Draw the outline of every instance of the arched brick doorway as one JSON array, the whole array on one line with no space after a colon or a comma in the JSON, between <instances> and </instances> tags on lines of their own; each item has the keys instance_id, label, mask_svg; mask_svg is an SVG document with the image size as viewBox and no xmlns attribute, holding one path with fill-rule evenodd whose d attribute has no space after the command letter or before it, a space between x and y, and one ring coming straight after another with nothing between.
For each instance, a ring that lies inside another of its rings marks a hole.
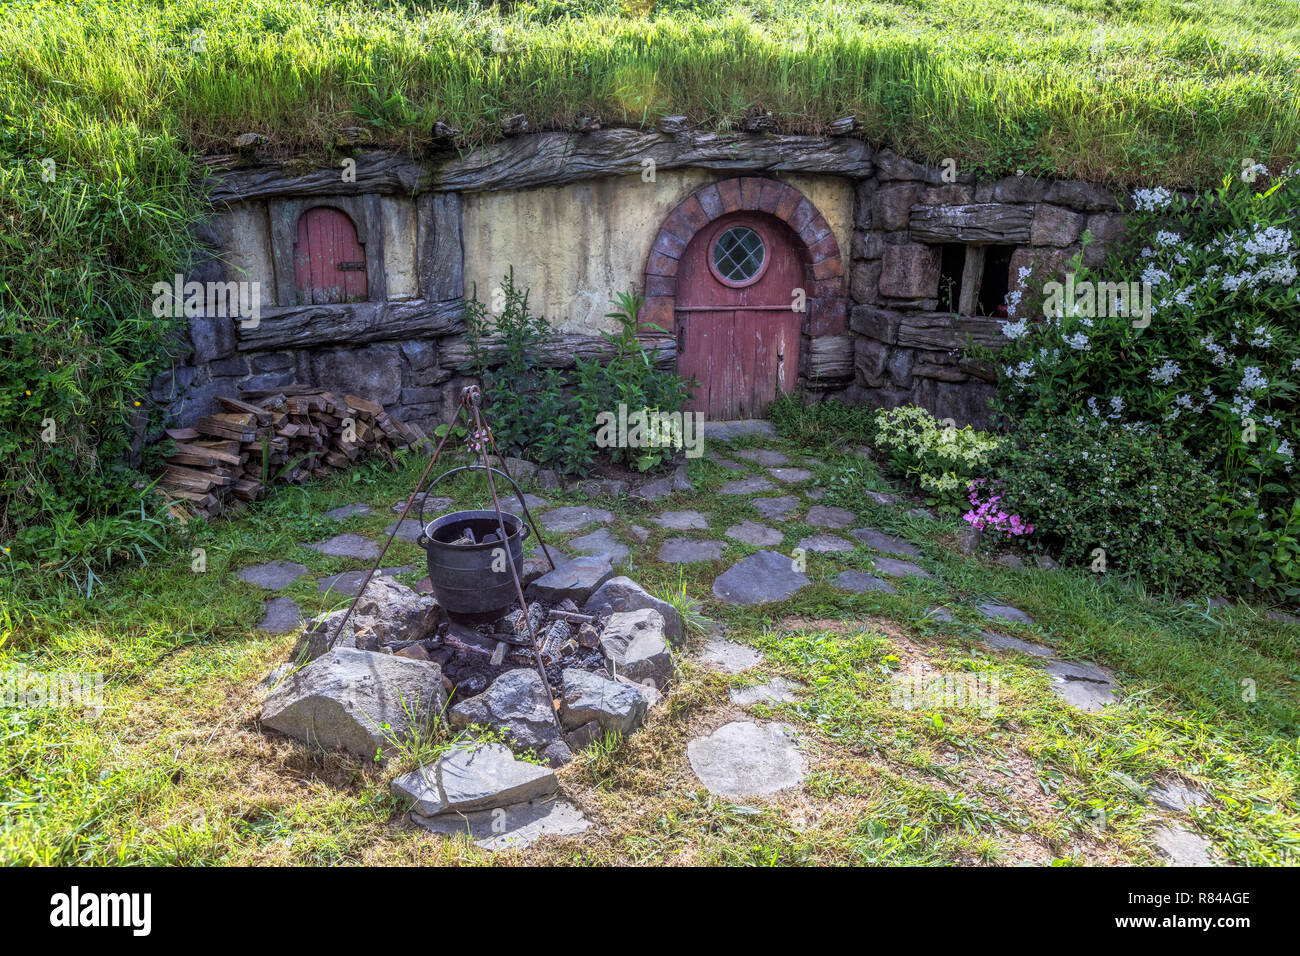
<instances>
[{"instance_id":1,"label":"arched brick doorway","mask_svg":"<svg viewBox=\"0 0 1300 956\"><path fill-rule=\"evenodd\" d=\"M677 336L679 374L701 381L691 407L714 419L756 417L778 393L793 391L801 375L801 358L811 337L842 334L845 327L844 270L835 237L824 217L801 191L779 181L757 177L740 177L702 187L677 206L664 222L649 254L646 270L646 304L641 315L642 324L654 323Z\"/></svg>"}]
</instances>

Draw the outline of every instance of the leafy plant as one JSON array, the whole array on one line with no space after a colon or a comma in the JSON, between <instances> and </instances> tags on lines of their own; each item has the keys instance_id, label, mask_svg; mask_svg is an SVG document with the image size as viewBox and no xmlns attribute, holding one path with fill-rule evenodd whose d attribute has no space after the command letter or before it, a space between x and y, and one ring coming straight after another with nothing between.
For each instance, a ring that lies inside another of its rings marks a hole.
<instances>
[{"instance_id":1,"label":"leafy plant","mask_svg":"<svg viewBox=\"0 0 1300 956\"><path fill-rule=\"evenodd\" d=\"M926 410L915 406L904 406L891 410L880 410L875 417L875 446L887 455L892 469L916 482L927 496L927 503L948 511L956 511L964 506L971 482L988 474L993 457L1002 446L1002 440L990 434L975 430L969 426L960 429L942 423Z\"/></svg>"}]
</instances>

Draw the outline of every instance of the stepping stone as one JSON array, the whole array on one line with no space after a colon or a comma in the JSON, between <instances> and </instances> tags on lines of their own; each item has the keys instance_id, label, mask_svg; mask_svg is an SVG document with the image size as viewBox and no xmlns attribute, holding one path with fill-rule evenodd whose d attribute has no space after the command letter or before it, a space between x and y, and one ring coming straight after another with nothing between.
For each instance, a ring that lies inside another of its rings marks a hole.
<instances>
[{"instance_id":1,"label":"stepping stone","mask_svg":"<svg viewBox=\"0 0 1300 956\"><path fill-rule=\"evenodd\" d=\"M364 503L355 503L335 508L324 513L324 517L329 519L341 521L353 515L365 515L370 513L371 509L369 505Z\"/></svg>"},{"instance_id":2,"label":"stepping stone","mask_svg":"<svg viewBox=\"0 0 1300 956\"><path fill-rule=\"evenodd\" d=\"M901 496L897 494L874 491L866 491L865 495L878 505L887 507L897 505L902 500Z\"/></svg>"},{"instance_id":3,"label":"stepping stone","mask_svg":"<svg viewBox=\"0 0 1300 956\"><path fill-rule=\"evenodd\" d=\"M765 467L785 465L788 461L788 457L779 451L768 449L745 449L734 452L736 456L758 464Z\"/></svg>"},{"instance_id":4,"label":"stepping stone","mask_svg":"<svg viewBox=\"0 0 1300 956\"><path fill-rule=\"evenodd\" d=\"M725 548L725 543L717 541L705 541L683 538L672 538L664 541L658 553L659 560L668 563L680 564L713 561L720 559Z\"/></svg>"},{"instance_id":5,"label":"stepping stone","mask_svg":"<svg viewBox=\"0 0 1300 956\"><path fill-rule=\"evenodd\" d=\"M607 528L602 528L597 531L572 540L570 544L575 551L580 554L603 554L608 557L613 565L625 560L631 554L628 546L614 537Z\"/></svg>"},{"instance_id":6,"label":"stepping stone","mask_svg":"<svg viewBox=\"0 0 1300 956\"><path fill-rule=\"evenodd\" d=\"M934 606L926 610L925 615L930 620L942 623L951 623L955 620L955 616L951 610L945 607L939 606Z\"/></svg>"},{"instance_id":7,"label":"stepping stone","mask_svg":"<svg viewBox=\"0 0 1300 956\"><path fill-rule=\"evenodd\" d=\"M730 701L739 705L744 706L760 703L767 704L789 703L797 701L795 691L804 689L804 685L789 681L779 676L766 683L742 688L729 688Z\"/></svg>"},{"instance_id":8,"label":"stepping stone","mask_svg":"<svg viewBox=\"0 0 1300 956\"><path fill-rule=\"evenodd\" d=\"M524 510L517 496L512 495L499 498L501 509L520 517L524 517ZM549 501L540 496L525 492L523 502L531 512L535 512L549 506ZM490 497L479 507L484 510L492 510L492 505Z\"/></svg>"},{"instance_id":9,"label":"stepping stone","mask_svg":"<svg viewBox=\"0 0 1300 956\"><path fill-rule=\"evenodd\" d=\"M1147 794L1155 804L1164 809L1185 814L1192 808L1206 805L1210 800L1205 794L1174 779L1157 782Z\"/></svg>"},{"instance_id":10,"label":"stepping stone","mask_svg":"<svg viewBox=\"0 0 1300 956\"><path fill-rule=\"evenodd\" d=\"M896 594L896 589L884 581L864 572L853 570L847 570L840 573L834 580L835 586L843 590L860 593L876 590L889 594Z\"/></svg>"},{"instance_id":11,"label":"stepping stone","mask_svg":"<svg viewBox=\"0 0 1300 956\"><path fill-rule=\"evenodd\" d=\"M300 610L291 598L284 597L269 599L264 605L264 615L257 625L259 629L274 635L282 634L297 630L301 623L302 619Z\"/></svg>"},{"instance_id":12,"label":"stepping stone","mask_svg":"<svg viewBox=\"0 0 1300 956\"><path fill-rule=\"evenodd\" d=\"M358 593L368 571L364 570L354 570L321 578L318 582L318 589L322 594L331 591L338 594L354 596ZM378 569L374 577L387 576L391 577L400 574L413 572L414 568L410 566L398 566Z\"/></svg>"},{"instance_id":13,"label":"stepping stone","mask_svg":"<svg viewBox=\"0 0 1300 956\"><path fill-rule=\"evenodd\" d=\"M741 523L729 527L725 532L727 538L749 545L757 547L767 547L780 545L784 536L779 531L758 523L747 520Z\"/></svg>"},{"instance_id":14,"label":"stepping stone","mask_svg":"<svg viewBox=\"0 0 1300 956\"><path fill-rule=\"evenodd\" d=\"M240 579L263 588L278 590L288 586L302 576L308 573L308 569L300 564L283 561L274 561L244 568L236 574Z\"/></svg>"},{"instance_id":15,"label":"stepping stone","mask_svg":"<svg viewBox=\"0 0 1300 956\"><path fill-rule=\"evenodd\" d=\"M712 638L707 643L703 651L698 658L701 663L712 668L732 674L738 674L758 664L762 659L760 654L751 647L721 638Z\"/></svg>"},{"instance_id":16,"label":"stepping stone","mask_svg":"<svg viewBox=\"0 0 1300 956\"><path fill-rule=\"evenodd\" d=\"M725 484L719 489L719 494L736 495L745 495L775 490L775 486L765 478L759 477L751 477L732 481Z\"/></svg>"},{"instance_id":17,"label":"stepping stone","mask_svg":"<svg viewBox=\"0 0 1300 956\"><path fill-rule=\"evenodd\" d=\"M1013 606L990 603L977 604L977 609L986 617L992 619L1000 619L1015 623L1027 624L1033 624L1033 617Z\"/></svg>"},{"instance_id":18,"label":"stepping stone","mask_svg":"<svg viewBox=\"0 0 1300 956\"><path fill-rule=\"evenodd\" d=\"M1051 689L1069 704L1086 712L1097 712L1109 705L1119 702L1116 688L1111 679L1110 673L1096 665L1087 663L1050 660L1044 668L1054 679Z\"/></svg>"},{"instance_id":19,"label":"stepping stone","mask_svg":"<svg viewBox=\"0 0 1300 956\"><path fill-rule=\"evenodd\" d=\"M554 798L546 799L499 808L462 814L451 813L428 817L412 813L412 822L437 834L449 837L464 833L480 848L491 851L524 848L545 835L575 835L586 831L590 824L577 807L567 801Z\"/></svg>"},{"instance_id":20,"label":"stepping stone","mask_svg":"<svg viewBox=\"0 0 1300 956\"><path fill-rule=\"evenodd\" d=\"M728 470L742 472L745 470L745 466L739 463L724 457L710 454L709 459L716 464Z\"/></svg>"},{"instance_id":21,"label":"stepping stone","mask_svg":"<svg viewBox=\"0 0 1300 956\"><path fill-rule=\"evenodd\" d=\"M855 547L853 543L833 535L821 534L800 539L797 545L798 549L820 553L843 553L853 551Z\"/></svg>"},{"instance_id":22,"label":"stepping stone","mask_svg":"<svg viewBox=\"0 0 1300 956\"><path fill-rule=\"evenodd\" d=\"M708 519L698 511L689 510L683 511L668 512L648 520L664 528L679 531L708 530Z\"/></svg>"},{"instance_id":23,"label":"stepping stone","mask_svg":"<svg viewBox=\"0 0 1300 956\"><path fill-rule=\"evenodd\" d=\"M417 495L411 505L408 515L418 519L420 513L421 501L425 502L424 510L426 517L430 520L451 508L454 502L450 497L428 495L430 494L423 492ZM393 512L400 515L406 505L406 499L401 499L392 508Z\"/></svg>"},{"instance_id":24,"label":"stepping stone","mask_svg":"<svg viewBox=\"0 0 1300 956\"><path fill-rule=\"evenodd\" d=\"M1272 620L1284 623L1300 624L1300 617L1286 612L1275 610L1271 610L1267 612L1267 617Z\"/></svg>"},{"instance_id":25,"label":"stepping stone","mask_svg":"<svg viewBox=\"0 0 1300 956\"><path fill-rule=\"evenodd\" d=\"M777 520L784 517L799 505L799 500L792 496L781 496L783 497L763 498L754 499L749 503L763 517L769 520Z\"/></svg>"},{"instance_id":26,"label":"stepping stone","mask_svg":"<svg viewBox=\"0 0 1300 956\"><path fill-rule=\"evenodd\" d=\"M786 724L771 723L763 727L750 722L732 722L721 727L711 735L691 741L687 748L688 759L695 774L712 794L729 798L738 798L772 793L800 785L803 779L803 762Z\"/></svg>"},{"instance_id":27,"label":"stepping stone","mask_svg":"<svg viewBox=\"0 0 1300 956\"><path fill-rule=\"evenodd\" d=\"M628 530L639 542L644 543L647 541L651 533L650 530L638 525L631 525Z\"/></svg>"},{"instance_id":28,"label":"stepping stone","mask_svg":"<svg viewBox=\"0 0 1300 956\"><path fill-rule=\"evenodd\" d=\"M763 419L750 419L748 420L714 421L704 421L703 426L703 435L705 439L711 439L717 441L730 441L738 437L754 435L762 437L777 438L777 433L775 427L770 421Z\"/></svg>"},{"instance_id":29,"label":"stepping stone","mask_svg":"<svg viewBox=\"0 0 1300 956\"><path fill-rule=\"evenodd\" d=\"M771 468L768 473L778 480L784 483L801 483L809 480L814 476L811 471L801 468Z\"/></svg>"},{"instance_id":30,"label":"stepping stone","mask_svg":"<svg viewBox=\"0 0 1300 956\"><path fill-rule=\"evenodd\" d=\"M411 543L417 543L423 532L423 527L418 520L409 517L399 523L395 522L387 526L384 530L385 536L392 534L395 528L397 529L397 538Z\"/></svg>"},{"instance_id":31,"label":"stepping stone","mask_svg":"<svg viewBox=\"0 0 1300 956\"><path fill-rule=\"evenodd\" d=\"M855 519L853 513L844 508L815 505L810 508L804 523L816 527L834 529L840 529L847 528Z\"/></svg>"},{"instance_id":32,"label":"stepping stone","mask_svg":"<svg viewBox=\"0 0 1300 956\"><path fill-rule=\"evenodd\" d=\"M537 520L546 530L556 533L567 533L581 530L592 524L606 524L612 521L613 516L608 510L578 506L566 506L545 513Z\"/></svg>"},{"instance_id":33,"label":"stepping stone","mask_svg":"<svg viewBox=\"0 0 1300 956\"><path fill-rule=\"evenodd\" d=\"M773 551L759 551L740 560L716 579L712 589L715 596L728 604L749 606L786 599L811 582L795 567L792 559Z\"/></svg>"},{"instance_id":34,"label":"stepping stone","mask_svg":"<svg viewBox=\"0 0 1300 956\"><path fill-rule=\"evenodd\" d=\"M379 556L380 552L378 545L363 536L353 533L346 533L312 544L302 545L325 555L335 557L344 557L359 560L373 560Z\"/></svg>"},{"instance_id":35,"label":"stepping stone","mask_svg":"<svg viewBox=\"0 0 1300 956\"><path fill-rule=\"evenodd\" d=\"M516 759L507 746L499 743L455 747L435 762L397 777L389 784L392 794L415 814L428 817L444 813L456 813L485 810L550 797L558 791L558 782L552 769Z\"/></svg>"},{"instance_id":36,"label":"stepping stone","mask_svg":"<svg viewBox=\"0 0 1300 956\"><path fill-rule=\"evenodd\" d=\"M805 490L803 493L805 497L811 500L818 501L824 499L826 495L825 489L819 488Z\"/></svg>"},{"instance_id":37,"label":"stepping stone","mask_svg":"<svg viewBox=\"0 0 1300 956\"><path fill-rule=\"evenodd\" d=\"M870 528L852 529L849 534L873 549L884 553L914 558L921 558L921 552L917 547L901 538Z\"/></svg>"},{"instance_id":38,"label":"stepping stone","mask_svg":"<svg viewBox=\"0 0 1300 956\"><path fill-rule=\"evenodd\" d=\"M1026 641L1013 637L985 631L980 634L983 643L997 650L1012 650L1033 656L1046 659L1056 659L1056 654L1053 648L1037 643Z\"/></svg>"},{"instance_id":39,"label":"stepping stone","mask_svg":"<svg viewBox=\"0 0 1300 956\"><path fill-rule=\"evenodd\" d=\"M1215 865L1210 853L1212 845L1210 841L1180 825L1159 825L1152 831L1152 839L1160 853L1169 859L1169 865L1184 867L1209 867Z\"/></svg>"},{"instance_id":40,"label":"stepping stone","mask_svg":"<svg viewBox=\"0 0 1300 956\"><path fill-rule=\"evenodd\" d=\"M600 586L613 577L612 563L608 555L582 555L557 566L555 570L547 572L528 585L526 596L529 601L539 599L552 604L556 604L567 598L580 605L588 599Z\"/></svg>"},{"instance_id":41,"label":"stepping stone","mask_svg":"<svg viewBox=\"0 0 1300 956\"><path fill-rule=\"evenodd\" d=\"M632 497L651 502L664 498L671 494L674 490L671 475L645 482L632 493Z\"/></svg>"},{"instance_id":42,"label":"stepping stone","mask_svg":"<svg viewBox=\"0 0 1300 956\"><path fill-rule=\"evenodd\" d=\"M875 569L881 573L892 576L916 576L926 578L933 578L932 574L914 563L906 561L884 557L872 558Z\"/></svg>"}]
</instances>

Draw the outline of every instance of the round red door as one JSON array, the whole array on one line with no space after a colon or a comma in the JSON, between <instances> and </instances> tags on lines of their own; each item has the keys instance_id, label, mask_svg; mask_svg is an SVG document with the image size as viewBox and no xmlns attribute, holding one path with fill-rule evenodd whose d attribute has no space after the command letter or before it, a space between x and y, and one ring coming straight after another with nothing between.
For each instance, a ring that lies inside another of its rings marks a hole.
<instances>
[{"instance_id":1,"label":"round red door","mask_svg":"<svg viewBox=\"0 0 1300 956\"><path fill-rule=\"evenodd\" d=\"M793 392L798 374L798 356L804 313L794 311L797 290L804 286L804 268L791 231L783 222L763 213L739 212L720 217L693 237L678 264L675 321L678 332L678 372L684 379L695 378L700 384L689 407L715 420L760 417L777 394Z\"/></svg>"}]
</instances>

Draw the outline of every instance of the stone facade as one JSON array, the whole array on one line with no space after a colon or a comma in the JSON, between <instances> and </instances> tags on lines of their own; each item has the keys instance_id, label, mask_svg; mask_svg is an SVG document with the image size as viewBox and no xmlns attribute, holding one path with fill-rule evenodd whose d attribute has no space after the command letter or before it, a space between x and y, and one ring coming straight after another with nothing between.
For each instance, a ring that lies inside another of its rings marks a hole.
<instances>
[{"instance_id":1,"label":"stone facade","mask_svg":"<svg viewBox=\"0 0 1300 956\"><path fill-rule=\"evenodd\" d=\"M195 230L198 254L186 280L257 282L263 294L257 324L216 316L193 316L172 367L155 377L153 395L182 426L214 410L215 396L303 385L357 393L394 408L400 419L433 426L453 411L466 359L464 303L475 289L481 300L512 265L519 285L538 290L529 303L558 328L545 362L560 368L603 353L606 303L613 293L635 289L649 296L646 318L671 329L673 253L683 242L672 223L729 190L752 193L753 209L781 216L805 241L809 300L799 381L813 401L829 396L885 408L913 402L960 423L985 423L992 373L962 355L968 342L1001 345L999 318L980 315L980 294L1026 265L1057 272L1078 250L1085 229L1096 239L1083 256L1092 265L1123 232L1123 216L1110 190L1095 185L1017 177L980 182L869 148L857 139L697 133L672 126L673 132L620 129L524 135L466 153L420 158L376 151L355 153L350 178L336 165L260 161L241 154L209 158L214 217ZM318 204L342 210L356 227L370 286L364 301L324 305L296 302L294 246L297 217ZM662 367L674 366L676 340L650 333L642 339Z\"/></svg>"}]
</instances>

